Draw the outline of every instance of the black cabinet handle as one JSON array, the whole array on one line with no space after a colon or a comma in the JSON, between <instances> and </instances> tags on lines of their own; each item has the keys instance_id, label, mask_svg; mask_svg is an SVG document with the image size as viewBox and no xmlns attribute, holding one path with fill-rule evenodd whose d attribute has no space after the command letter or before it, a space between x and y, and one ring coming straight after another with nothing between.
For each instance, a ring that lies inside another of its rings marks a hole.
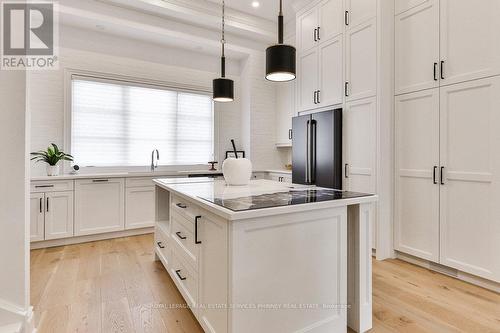
<instances>
[{"instance_id":1,"label":"black cabinet handle","mask_svg":"<svg viewBox=\"0 0 500 333\"><path fill-rule=\"evenodd\" d=\"M445 185L444 178L444 168L446 167L441 167L440 172L440 183L441 185Z\"/></svg>"},{"instance_id":2,"label":"black cabinet handle","mask_svg":"<svg viewBox=\"0 0 500 333\"><path fill-rule=\"evenodd\" d=\"M188 207L186 205L181 203L177 203L176 206L183 209L185 209Z\"/></svg>"},{"instance_id":3,"label":"black cabinet handle","mask_svg":"<svg viewBox=\"0 0 500 333\"><path fill-rule=\"evenodd\" d=\"M317 93L317 98L318 104L321 104L321 90L318 90Z\"/></svg>"},{"instance_id":4,"label":"black cabinet handle","mask_svg":"<svg viewBox=\"0 0 500 333\"><path fill-rule=\"evenodd\" d=\"M182 277L180 274L181 270L176 270L175 272L178 277L181 281L183 281L187 279L186 277Z\"/></svg>"},{"instance_id":5,"label":"black cabinet handle","mask_svg":"<svg viewBox=\"0 0 500 333\"><path fill-rule=\"evenodd\" d=\"M314 104L318 104L317 101L317 91L314 91L314 95L313 100L314 98Z\"/></svg>"},{"instance_id":6,"label":"black cabinet handle","mask_svg":"<svg viewBox=\"0 0 500 333\"><path fill-rule=\"evenodd\" d=\"M291 129L289 129L289 140L292 140L293 138L293 130Z\"/></svg>"},{"instance_id":7,"label":"black cabinet handle","mask_svg":"<svg viewBox=\"0 0 500 333\"><path fill-rule=\"evenodd\" d=\"M46 200L46 212L49 212L49 197L47 197Z\"/></svg>"},{"instance_id":8,"label":"black cabinet handle","mask_svg":"<svg viewBox=\"0 0 500 333\"><path fill-rule=\"evenodd\" d=\"M350 82L345 82L345 96L348 97L349 95L348 91L349 83Z\"/></svg>"},{"instance_id":9,"label":"black cabinet handle","mask_svg":"<svg viewBox=\"0 0 500 333\"><path fill-rule=\"evenodd\" d=\"M179 239L184 240L188 238L186 237L181 235L181 232L176 232L176 234Z\"/></svg>"},{"instance_id":10,"label":"black cabinet handle","mask_svg":"<svg viewBox=\"0 0 500 333\"><path fill-rule=\"evenodd\" d=\"M160 249L164 249L166 247L164 246L163 246L162 242L157 242L157 244Z\"/></svg>"},{"instance_id":11,"label":"black cabinet handle","mask_svg":"<svg viewBox=\"0 0 500 333\"><path fill-rule=\"evenodd\" d=\"M36 185L35 188L52 188L55 186L53 185Z\"/></svg>"},{"instance_id":12,"label":"black cabinet handle","mask_svg":"<svg viewBox=\"0 0 500 333\"><path fill-rule=\"evenodd\" d=\"M107 179L95 179L94 178L93 183L100 183L109 182L109 180Z\"/></svg>"},{"instance_id":13,"label":"black cabinet handle","mask_svg":"<svg viewBox=\"0 0 500 333\"><path fill-rule=\"evenodd\" d=\"M345 178L349 178L349 164L345 164Z\"/></svg>"},{"instance_id":14,"label":"black cabinet handle","mask_svg":"<svg viewBox=\"0 0 500 333\"><path fill-rule=\"evenodd\" d=\"M317 38L319 42L321 39L320 31L320 27L318 27L317 30Z\"/></svg>"},{"instance_id":15,"label":"black cabinet handle","mask_svg":"<svg viewBox=\"0 0 500 333\"><path fill-rule=\"evenodd\" d=\"M195 244L200 244L203 242L199 241L198 240L198 223L200 218L201 220L201 216L196 216L195 219Z\"/></svg>"},{"instance_id":16,"label":"black cabinet handle","mask_svg":"<svg viewBox=\"0 0 500 333\"><path fill-rule=\"evenodd\" d=\"M43 199L41 198L40 197L39 204L39 212L42 213L42 203Z\"/></svg>"},{"instance_id":17,"label":"black cabinet handle","mask_svg":"<svg viewBox=\"0 0 500 333\"><path fill-rule=\"evenodd\" d=\"M444 67L445 61L441 61L440 75L443 80L445 79L444 74Z\"/></svg>"},{"instance_id":18,"label":"black cabinet handle","mask_svg":"<svg viewBox=\"0 0 500 333\"><path fill-rule=\"evenodd\" d=\"M344 16L345 21L345 25L348 26L349 24L349 11L345 11L345 18Z\"/></svg>"},{"instance_id":19,"label":"black cabinet handle","mask_svg":"<svg viewBox=\"0 0 500 333\"><path fill-rule=\"evenodd\" d=\"M435 166L434 165L433 172L433 182L434 184L438 184L437 181L436 177L437 169L439 167Z\"/></svg>"},{"instance_id":20,"label":"black cabinet handle","mask_svg":"<svg viewBox=\"0 0 500 333\"><path fill-rule=\"evenodd\" d=\"M436 62L434 63L433 76L435 81L438 81L437 72L438 63Z\"/></svg>"},{"instance_id":21,"label":"black cabinet handle","mask_svg":"<svg viewBox=\"0 0 500 333\"><path fill-rule=\"evenodd\" d=\"M314 29L314 41L317 42L318 41L317 36L317 29Z\"/></svg>"}]
</instances>

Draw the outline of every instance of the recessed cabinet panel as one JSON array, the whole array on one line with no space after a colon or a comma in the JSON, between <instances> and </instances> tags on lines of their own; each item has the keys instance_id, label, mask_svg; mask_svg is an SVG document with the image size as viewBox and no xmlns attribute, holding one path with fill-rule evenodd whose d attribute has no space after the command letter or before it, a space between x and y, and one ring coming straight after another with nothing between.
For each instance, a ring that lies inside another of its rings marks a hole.
<instances>
[{"instance_id":1,"label":"recessed cabinet panel","mask_svg":"<svg viewBox=\"0 0 500 333\"><path fill-rule=\"evenodd\" d=\"M441 0L440 4L441 60L443 60L443 78L440 85L446 85L485 77L500 74L500 39L498 35L500 30L500 1L496 0L467 1L447 0Z\"/></svg>"},{"instance_id":2,"label":"recessed cabinet panel","mask_svg":"<svg viewBox=\"0 0 500 333\"><path fill-rule=\"evenodd\" d=\"M89 180L77 180L75 183L75 235L79 236L83 235L96 234L124 230L125 225L124 220L125 211L124 204L125 199L124 186L124 179L91 179Z\"/></svg>"},{"instance_id":3,"label":"recessed cabinet panel","mask_svg":"<svg viewBox=\"0 0 500 333\"><path fill-rule=\"evenodd\" d=\"M428 260L437 262L439 258L439 103L439 89L434 89L396 97L395 108L396 134L395 132L396 153L395 226L395 249Z\"/></svg>"},{"instance_id":4,"label":"recessed cabinet panel","mask_svg":"<svg viewBox=\"0 0 500 333\"><path fill-rule=\"evenodd\" d=\"M346 0L346 8L349 12L349 26L352 27L356 26L361 23L367 20L376 16L376 11L377 1L373 0Z\"/></svg>"},{"instance_id":5,"label":"recessed cabinet panel","mask_svg":"<svg viewBox=\"0 0 500 333\"><path fill-rule=\"evenodd\" d=\"M330 41L321 45L319 49L320 80L319 102L320 106L341 104L343 100L343 58L342 35L340 35Z\"/></svg>"},{"instance_id":6,"label":"recessed cabinet panel","mask_svg":"<svg viewBox=\"0 0 500 333\"><path fill-rule=\"evenodd\" d=\"M343 31L343 21L342 0L326 0L319 5L319 24L320 30L318 35L319 37L319 42L327 41L340 35Z\"/></svg>"},{"instance_id":7,"label":"recessed cabinet panel","mask_svg":"<svg viewBox=\"0 0 500 333\"><path fill-rule=\"evenodd\" d=\"M497 254L500 253L500 157L499 143L500 135L500 77L494 77L441 88L441 158L444 169L444 183L441 187L441 263L469 273L500 282L500 266Z\"/></svg>"},{"instance_id":8,"label":"recessed cabinet panel","mask_svg":"<svg viewBox=\"0 0 500 333\"><path fill-rule=\"evenodd\" d=\"M376 94L376 80L377 70L376 61L377 57L376 36L376 19L373 19L354 28L350 29L346 32L346 80L348 83L346 100L349 101L375 96Z\"/></svg>"},{"instance_id":9,"label":"recessed cabinet panel","mask_svg":"<svg viewBox=\"0 0 500 333\"><path fill-rule=\"evenodd\" d=\"M45 240L57 239L71 237L73 236L73 206L73 192L51 192L45 193Z\"/></svg>"},{"instance_id":10,"label":"recessed cabinet panel","mask_svg":"<svg viewBox=\"0 0 500 333\"><path fill-rule=\"evenodd\" d=\"M149 227L154 226L155 214L155 190L154 186L148 186L144 187L127 188L126 193L126 229L132 229Z\"/></svg>"},{"instance_id":11,"label":"recessed cabinet panel","mask_svg":"<svg viewBox=\"0 0 500 333\"><path fill-rule=\"evenodd\" d=\"M399 0L395 1L395 14L399 14L417 6L425 2L430 1L428 0Z\"/></svg>"},{"instance_id":12,"label":"recessed cabinet panel","mask_svg":"<svg viewBox=\"0 0 500 333\"><path fill-rule=\"evenodd\" d=\"M316 30L318 26L318 9L315 7L298 18L297 25L298 23L298 29L297 38L299 38L298 49L299 52L305 52L310 50L315 47L317 43Z\"/></svg>"},{"instance_id":13,"label":"recessed cabinet panel","mask_svg":"<svg viewBox=\"0 0 500 333\"><path fill-rule=\"evenodd\" d=\"M299 111L303 111L312 109L316 107L315 100L315 91L318 90L318 55L317 48L304 54L299 56L298 61L299 72L298 91L298 95Z\"/></svg>"},{"instance_id":14,"label":"recessed cabinet panel","mask_svg":"<svg viewBox=\"0 0 500 333\"><path fill-rule=\"evenodd\" d=\"M44 220L45 200L44 193L32 193L30 196L30 241L44 241Z\"/></svg>"},{"instance_id":15,"label":"recessed cabinet panel","mask_svg":"<svg viewBox=\"0 0 500 333\"><path fill-rule=\"evenodd\" d=\"M396 16L395 25L395 89L396 95L412 92L425 89L439 87L439 63L440 59L439 54L439 0L430 0L408 11Z\"/></svg>"}]
</instances>

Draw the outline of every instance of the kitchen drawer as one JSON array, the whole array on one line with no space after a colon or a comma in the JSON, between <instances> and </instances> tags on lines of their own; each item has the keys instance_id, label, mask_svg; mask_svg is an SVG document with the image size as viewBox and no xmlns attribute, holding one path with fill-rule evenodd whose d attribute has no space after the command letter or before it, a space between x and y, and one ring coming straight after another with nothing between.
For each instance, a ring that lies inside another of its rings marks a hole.
<instances>
[{"instance_id":1,"label":"kitchen drawer","mask_svg":"<svg viewBox=\"0 0 500 333\"><path fill-rule=\"evenodd\" d=\"M198 268L198 246L195 242L194 222L190 222L180 215L173 211L171 222L171 236L172 242L176 246L172 249L180 255L184 256L189 263L197 272Z\"/></svg>"},{"instance_id":2,"label":"kitchen drawer","mask_svg":"<svg viewBox=\"0 0 500 333\"><path fill-rule=\"evenodd\" d=\"M170 256L171 248L169 239L168 234L166 234L164 230L158 226L156 226L155 231L155 248L160 255L163 256L163 260L165 260L166 264L169 265Z\"/></svg>"},{"instance_id":3,"label":"kitchen drawer","mask_svg":"<svg viewBox=\"0 0 500 333\"><path fill-rule=\"evenodd\" d=\"M59 181L41 181L31 182L31 193L37 193L54 192L69 191L73 191L74 187L74 180L61 180Z\"/></svg>"},{"instance_id":4,"label":"kitchen drawer","mask_svg":"<svg viewBox=\"0 0 500 333\"><path fill-rule=\"evenodd\" d=\"M185 262L181 256L179 256L173 251L172 253L170 267L169 271L171 276L185 300L190 307L196 317L198 311L197 307L198 297L198 276L196 272Z\"/></svg>"},{"instance_id":5,"label":"kitchen drawer","mask_svg":"<svg viewBox=\"0 0 500 333\"><path fill-rule=\"evenodd\" d=\"M198 209L195 204L194 204L175 195L171 195L171 205L172 209L171 210L172 212L176 212L187 219L194 222L195 218L199 215L198 213Z\"/></svg>"},{"instance_id":6,"label":"kitchen drawer","mask_svg":"<svg viewBox=\"0 0 500 333\"><path fill-rule=\"evenodd\" d=\"M137 187L141 187L154 186L153 179L155 178L151 177L139 177L135 178L126 178L126 187L128 188Z\"/></svg>"}]
</instances>

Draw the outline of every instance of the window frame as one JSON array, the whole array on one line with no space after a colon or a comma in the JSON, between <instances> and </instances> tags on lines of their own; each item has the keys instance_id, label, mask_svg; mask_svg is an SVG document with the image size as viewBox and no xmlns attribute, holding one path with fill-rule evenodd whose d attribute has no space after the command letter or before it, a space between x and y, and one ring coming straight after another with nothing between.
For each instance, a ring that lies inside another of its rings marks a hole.
<instances>
[{"instance_id":1,"label":"window frame","mask_svg":"<svg viewBox=\"0 0 500 333\"><path fill-rule=\"evenodd\" d=\"M64 71L64 150L71 154L72 140L72 80L75 78L98 82L114 84L121 84L148 88L170 90L181 92L200 94L212 96L212 86L198 86L181 83L168 82L151 79L98 72L84 70L66 69ZM120 172L149 171L149 164L142 166L80 166L83 173L90 168L94 172ZM219 124L220 120L214 103L213 106L213 144L214 160L219 161ZM163 171L176 171L204 167L208 165L208 160L206 164L184 165L160 165L158 168ZM63 172L72 170L72 162L64 162L62 166Z\"/></svg>"}]
</instances>

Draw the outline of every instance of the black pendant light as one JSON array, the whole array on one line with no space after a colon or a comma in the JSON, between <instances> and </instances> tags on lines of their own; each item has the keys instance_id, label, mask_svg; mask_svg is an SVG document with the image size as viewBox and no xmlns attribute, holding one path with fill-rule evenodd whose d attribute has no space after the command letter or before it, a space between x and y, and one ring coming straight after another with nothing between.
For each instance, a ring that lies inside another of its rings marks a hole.
<instances>
[{"instance_id":1,"label":"black pendant light","mask_svg":"<svg viewBox=\"0 0 500 333\"><path fill-rule=\"evenodd\" d=\"M294 80L296 77L296 49L292 46L283 44L284 26L283 17L282 0L280 0L280 10L278 20L278 44L267 48L266 53L266 79L272 81L281 82Z\"/></svg>"},{"instance_id":2,"label":"black pendant light","mask_svg":"<svg viewBox=\"0 0 500 333\"><path fill-rule=\"evenodd\" d=\"M221 78L213 79L213 100L217 102L232 102L234 99L234 84L233 80L225 78L225 1L223 0L222 3L222 37L221 42L222 46L221 67Z\"/></svg>"}]
</instances>

